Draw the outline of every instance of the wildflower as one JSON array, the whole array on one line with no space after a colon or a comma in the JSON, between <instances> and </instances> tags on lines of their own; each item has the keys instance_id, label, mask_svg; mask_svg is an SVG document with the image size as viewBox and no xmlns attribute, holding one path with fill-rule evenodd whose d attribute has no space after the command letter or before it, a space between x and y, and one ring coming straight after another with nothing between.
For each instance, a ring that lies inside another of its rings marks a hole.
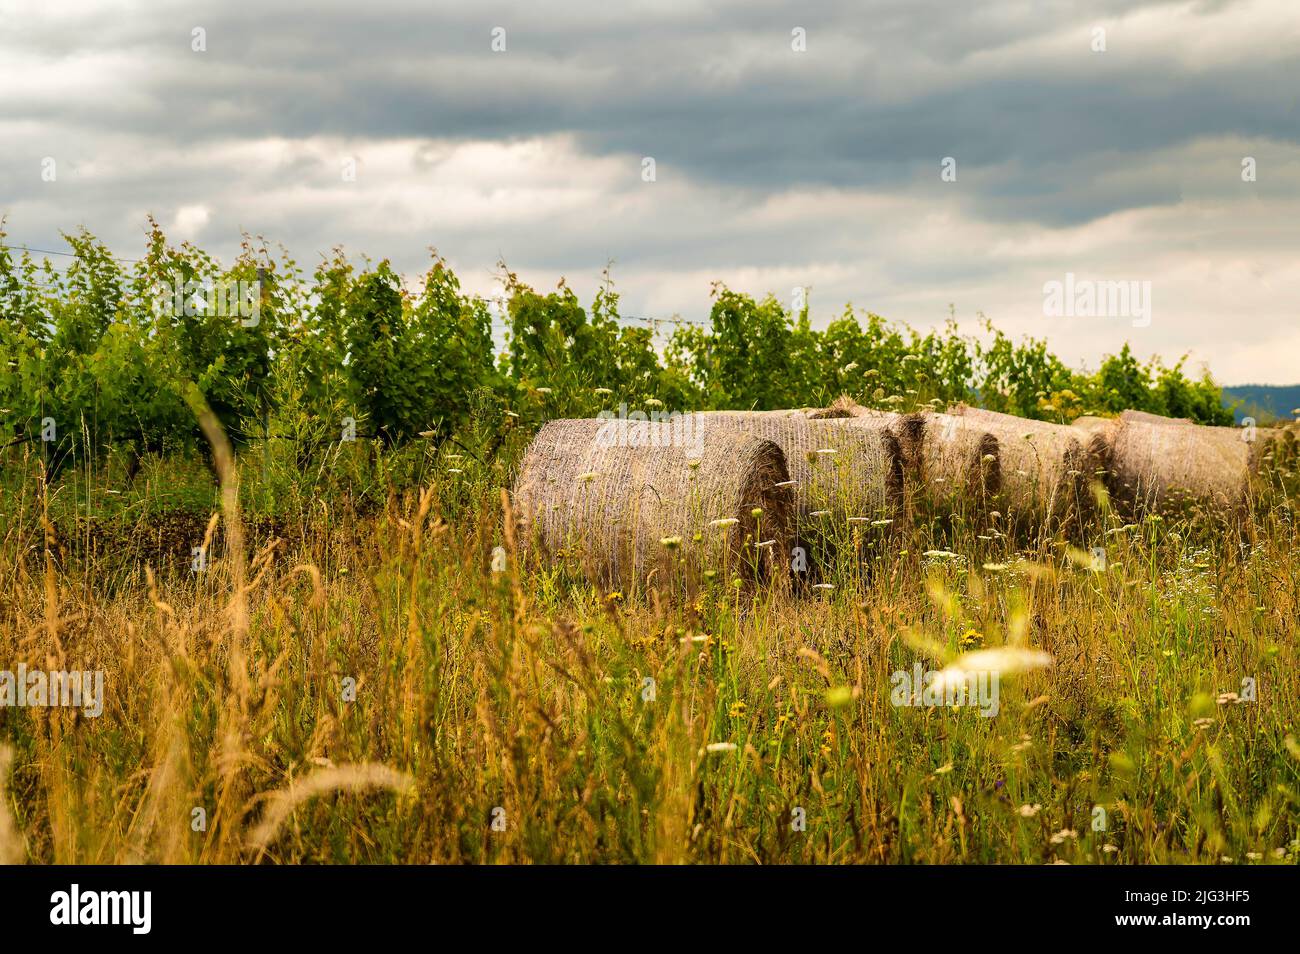
<instances>
[{"instance_id":1,"label":"wildflower","mask_svg":"<svg viewBox=\"0 0 1300 954\"><path fill-rule=\"evenodd\" d=\"M607 388L603 387L598 387L593 390L595 394L604 396L606 395L610 395L613 393L612 389Z\"/></svg>"},{"instance_id":2,"label":"wildflower","mask_svg":"<svg viewBox=\"0 0 1300 954\"><path fill-rule=\"evenodd\" d=\"M891 519L880 519L872 522L872 526L877 527L882 527L891 525L894 521Z\"/></svg>"},{"instance_id":3,"label":"wildflower","mask_svg":"<svg viewBox=\"0 0 1300 954\"><path fill-rule=\"evenodd\" d=\"M606 600L611 603L621 603L624 599L624 595L619 591L612 591L606 595Z\"/></svg>"},{"instance_id":4,"label":"wildflower","mask_svg":"<svg viewBox=\"0 0 1300 954\"><path fill-rule=\"evenodd\" d=\"M735 743L727 742L717 742L707 744L705 748L708 753L718 753L735 751L737 747Z\"/></svg>"},{"instance_id":5,"label":"wildflower","mask_svg":"<svg viewBox=\"0 0 1300 954\"><path fill-rule=\"evenodd\" d=\"M823 744L820 749L822 755L828 757L832 754L832 747L836 740L834 730L829 728L823 732Z\"/></svg>"},{"instance_id":6,"label":"wildflower","mask_svg":"<svg viewBox=\"0 0 1300 954\"><path fill-rule=\"evenodd\" d=\"M1234 692L1226 692L1217 696L1217 704L1221 706L1229 704L1239 704L1241 700L1238 694Z\"/></svg>"},{"instance_id":7,"label":"wildflower","mask_svg":"<svg viewBox=\"0 0 1300 954\"><path fill-rule=\"evenodd\" d=\"M945 550L928 550L923 552L923 557L935 559L956 559L960 558L960 554Z\"/></svg>"},{"instance_id":8,"label":"wildflower","mask_svg":"<svg viewBox=\"0 0 1300 954\"><path fill-rule=\"evenodd\" d=\"M978 630L970 627L960 638L958 647L964 649L968 647L982 645L983 639L983 634Z\"/></svg>"},{"instance_id":9,"label":"wildflower","mask_svg":"<svg viewBox=\"0 0 1300 954\"><path fill-rule=\"evenodd\" d=\"M763 511L762 507L756 507L751 510L751 516L757 519L762 515Z\"/></svg>"},{"instance_id":10,"label":"wildflower","mask_svg":"<svg viewBox=\"0 0 1300 954\"><path fill-rule=\"evenodd\" d=\"M817 583L812 588L816 590L824 590L828 591L834 589L834 585L827 583Z\"/></svg>"},{"instance_id":11,"label":"wildflower","mask_svg":"<svg viewBox=\"0 0 1300 954\"><path fill-rule=\"evenodd\" d=\"M682 538L679 536L671 536L669 537L661 538L660 544L667 549L674 549L681 546Z\"/></svg>"},{"instance_id":12,"label":"wildflower","mask_svg":"<svg viewBox=\"0 0 1300 954\"><path fill-rule=\"evenodd\" d=\"M1026 804L1019 807L1018 812L1022 817L1029 818L1035 817L1040 811L1042 807L1038 802L1032 805Z\"/></svg>"},{"instance_id":13,"label":"wildflower","mask_svg":"<svg viewBox=\"0 0 1300 954\"><path fill-rule=\"evenodd\" d=\"M1195 719L1192 724L1194 728L1205 729L1212 725L1215 721L1215 719L1208 717Z\"/></svg>"},{"instance_id":14,"label":"wildflower","mask_svg":"<svg viewBox=\"0 0 1300 954\"><path fill-rule=\"evenodd\" d=\"M662 401L654 398L649 398L645 400L645 404L650 407L655 408L663 407L664 406Z\"/></svg>"},{"instance_id":15,"label":"wildflower","mask_svg":"<svg viewBox=\"0 0 1300 954\"><path fill-rule=\"evenodd\" d=\"M710 521L709 526L714 527L730 527L739 523L738 518L719 518L714 520Z\"/></svg>"},{"instance_id":16,"label":"wildflower","mask_svg":"<svg viewBox=\"0 0 1300 954\"><path fill-rule=\"evenodd\" d=\"M825 517L830 515L832 511L824 510L810 512L810 516L819 517Z\"/></svg>"},{"instance_id":17,"label":"wildflower","mask_svg":"<svg viewBox=\"0 0 1300 954\"><path fill-rule=\"evenodd\" d=\"M985 563L982 568L986 571L995 573L1004 571L1008 569L1008 564L1000 563Z\"/></svg>"},{"instance_id":18,"label":"wildflower","mask_svg":"<svg viewBox=\"0 0 1300 954\"><path fill-rule=\"evenodd\" d=\"M1052 845L1059 845L1070 839L1077 839L1077 832L1070 829L1063 829L1051 836L1050 841Z\"/></svg>"},{"instance_id":19,"label":"wildflower","mask_svg":"<svg viewBox=\"0 0 1300 954\"><path fill-rule=\"evenodd\" d=\"M950 762L936 769L931 775L937 776L949 773L949 772L953 771L953 763Z\"/></svg>"},{"instance_id":20,"label":"wildflower","mask_svg":"<svg viewBox=\"0 0 1300 954\"><path fill-rule=\"evenodd\" d=\"M548 387L539 387L535 389L538 394L546 395L550 395L552 393L552 389Z\"/></svg>"},{"instance_id":21,"label":"wildflower","mask_svg":"<svg viewBox=\"0 0 1300 954\"><path fill-rule=\"evenodd\" d=\"M729 710L729 716L734 719L743 718L746 713L746 704L742 701L736 700L731 706Z\"/></svg>"},{"instance_id":22,"label":"wildflower","mask_svg":"<svg viewBox=\"0 0 1300 954\"><path fill-rule=\"evenodd\" d=\"M581 482L588 483L600 476L599 472L587 472L582 474L578 475L577 479Z\"/></svg>"}]
</instances>

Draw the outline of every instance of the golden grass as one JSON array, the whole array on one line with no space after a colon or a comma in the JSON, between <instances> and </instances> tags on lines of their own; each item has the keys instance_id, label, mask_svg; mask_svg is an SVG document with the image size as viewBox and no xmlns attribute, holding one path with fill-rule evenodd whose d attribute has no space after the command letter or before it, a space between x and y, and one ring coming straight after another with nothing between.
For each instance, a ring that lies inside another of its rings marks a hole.
<instances>
[{"instance_id":1,"label":"golden grass","mask_svg":"<svg viewBox=\"0 0 1300 954\"><path fill-rule=\"evenodd\" d=\"M561 565L523 566L502 509L499 470L484 469L476 495L460 493L465 474L438 473L427 488L395 493L365 516L335 501L245 558L225 541L258 467L227 469L221 532L204 573L66 555L57 536L46 546L40 493L9 497L0 519L0 664L106 670L105 713L95 720L67 709L0 709L0 739L15 755L0 811L0 850L31 862L736 863L1264 863L1300 861L1300 551L1294 497L1259 502L1243 544L1192 520L1109 521L1075 551L1055 537L1032 545L963 527L910 526L888 549L860 550L821 569L827 588L804 595L735 587L720 574L684 601L667 599L653 580L641 595L603 591ZM893 672L1007 650L1050 655L1053 665L1006 674L996 717L969 708L897 707L889 699ZM806 829L792 827L793 809L804 808ZM1090 546L1104 549L1104 565L1086 559Z\"/></svg>"}]
</instances>

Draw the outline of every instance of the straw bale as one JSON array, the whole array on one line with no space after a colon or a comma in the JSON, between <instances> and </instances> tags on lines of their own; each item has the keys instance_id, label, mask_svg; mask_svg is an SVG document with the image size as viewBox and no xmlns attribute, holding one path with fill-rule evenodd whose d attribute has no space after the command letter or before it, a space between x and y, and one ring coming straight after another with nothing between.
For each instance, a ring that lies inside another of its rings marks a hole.
<instances>
[{"instance_id":1,"label":"straw bale","mask_svg":"<svg viewBox=\"0 0 1300 954\"><path fill-rule=\"evenodd\" d=\"M524 455L513 493L525 552L541 559L576 557L591 578L634 587L656 572L660 581L684 569L691 577L706 569L727 570L750 581L787 577L793 495L781 448L767 440L720 428L693 429L683 417L670 423L617 420L559 420L546 423Z\"/></svg>"},{"instance_id":2,"label":"straw bale","mask_svg":"<svg viewBox=\"0 0 1300 954\"><path fill-rule=\"evenodd\" d=\"M1077 524L1090 518L1096 509L1089 490L1090 482L1104 466L1089 435L1079 429L960 405L950 412L976 422L998 441L999 495L1011 521L1047 525L1047 529Z\"/></svg>"}]
</instances>

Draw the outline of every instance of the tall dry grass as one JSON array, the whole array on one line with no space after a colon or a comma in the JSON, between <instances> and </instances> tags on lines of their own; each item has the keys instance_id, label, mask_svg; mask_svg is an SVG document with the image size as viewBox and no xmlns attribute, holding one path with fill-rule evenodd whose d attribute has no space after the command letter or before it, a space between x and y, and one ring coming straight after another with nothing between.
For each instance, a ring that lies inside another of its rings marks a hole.
<instances>
[{"instance_id":1,"label":"tall dry grass","mask_svg":"<svg viewBox=\"0 0 1300 954\"><path fill-rule=\"evenodd\" d=\"M207 569L71 546L75 525L55 519L63 489L9 484L0 521L0 664L106 670L105 712L97 719L67 708L0 710L0 742L14 752L0 817L0 850L30 862L290 863L851 862L1293 863L1300 858L1300 702L1300 564L1294 500L1275 495L1232 537L1181 521L1106 522L1086 544L1105 548L1106 569L1062 538L1030 545L967 523L905 527L887 548L841 548L847 557L821 569L825 587L801 595L736 587L721 574L690 603L597 590L562 559L538 569L521 569L500 491L509 474L459 461L422 488L392 491L371 511L319 500L277 538L255 533L238 546L250 469L224 467ZM1054 664L1006 678L997 716L982 718L974 708L897 707L890 700L892 674L922 661L934 669L1000 646L1050 654Z\"/></svg>"}]
</instances>

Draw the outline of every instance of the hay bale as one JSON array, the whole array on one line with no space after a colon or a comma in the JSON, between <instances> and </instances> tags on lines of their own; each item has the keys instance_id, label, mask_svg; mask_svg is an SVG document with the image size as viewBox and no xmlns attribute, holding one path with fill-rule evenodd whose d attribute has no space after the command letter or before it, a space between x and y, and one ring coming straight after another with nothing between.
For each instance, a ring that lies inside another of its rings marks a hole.
<instances>
[{"instance_id":1,"label":"hay bale","mask_svg":"<svg viewBox=\"0 0 1300 954\"><path fill-rule=\"evenodd\" d=\"M898 441L905 477L909 484L920 485L924 468L923 454L926 436L926 417L923 413L904 414L864 409L864 413L856 416L856 420L861 422L861 426L870 427L883 425L888 427Z\"/></svg>"},{"instance_id":2,"label":"hay bale","mask_svg":"<svg viewBox=\"0 0 1300 954\"><path fill-rule=\"evenodd\" d=\"M796 508L801 520L816 511L830 511L835 520L895 520L901 513L904 479L899 445L887 421L868 418L810 419L800 414L786 416L773 412L736 412L722 411L687 415L706 422L706 427L716 427L773 441L783 450L794 488Z\"/></svg>"},{"instance_id":3,"label":"hay bale","mask_svg":"<svg viewBox=\"0 0 1300 954\"><path fill-rule=\"evenodd\" d=\"M812 419L839 419L866 416L868 409L860 405L850 397L846 395L842 395L827 407L812 410L806 415Z\"/></svg>"},{"instance_id":4,"label":"hay bale","mask_svg":"<svg viewBox=\"0 0 1300 954\"><path fill-rule=\"evenodd\" d=\"M900 425L901 431L900 442L918 485L931 506L946 514L974 508L983 515L988 509L988 504L1001 490L1000 447L998 439L979 421L958 415L928 413L905 416Z\"/></svg>"},{"instance_id":5,"label":"hay bale","mask_svg":"<svg viewBox=\"0 0 1300 954\"><path fill-rule=\"evenodd\" d=\"M1226 442L1240 441L1256 445L1252 449L1251 472L1255 472L1257 459L1268 444L1278 438L1279 434L1276 429L1267 427L1255 427L1249 430L1243 426L1222 426L1200 425L1187 418L1171 418L1139 411L1127 410L1120 415L1120 420L1174 426L1188 426L1200 429L1202 434L1212 440Z\"/></svg>"},{"instance_id":6,"label":"hay bale","mask_svg":"<svg viewBox=\"0 0 1300 954\"><path fill-rule=\"evenodd\" d=\"M950 413L976 422L998 441L999 499L1012 523L1040 524L1049 531L1062 527L1076 527L1092 517L1096 508L1089 489L1092 476L1104 469L1104 462L1098 459L1091 440L1077 428L958 405Z\"/></svg>"},{"instance_id":7,"label":"hay bale","mask_svg":"<svg viewBox=\"0 0 1300 954\"><path fill-rule=\"evenodd\" d=\"M545 425L525 453L513 491L524 549L531 558L552 559L575 555L590 578L634 589L654 573L659 584L684 571L691 579L706 570L726 571L750 581L787 579L793 499L783 453L773 442L720 428L694 429L682 418L669 423L616 420L556 420Z\"/></svg>"},{"instance_id":8,"label":"hay bale","mask_svg":"<svg viewBox=\"0 0 1300 954\"><path fill-rule=\"evenodd\" d=\"M1173 418L1136 410L1129 409L1122 412L1119 420L1126 421L1132 421L1153 424L1193 424L1190 418Z\"/></svg>"},{"instance_id":9,"label":"hay bale","mask_svg":"<svg viewBox=\"0 0 1300 954\"><path fill-rule=\"evenodd\" d=\"M1230 514L1239 510L1249 500L1250 480L1257 467L1258 442L1246 441L1242 429L1185 424L1166 418L1152 423L1151 416L1124 412L1112 440L1111 493L1132 517L1148 513L1172 514L1198 508Z\"/></svg>"},{"instance_id":10,"label":"hay bale","mask_svg":"<svg viewBox=\"0 0 1300 954\"><path fill-rule=\"evenodd\" d=\"M1071 426L1083 433L1085 444L1085 455L1092 470L1086 475L1088 487L1094 498L1100 493L1099 488L1113 493L1112 478L1114 439L1122 423L1116 418L1108 418L1096 416L1081 416L1072 422Z\"/></svg>"},{"instance_id":11,"label":"hay bale","mask_svg":"<svg viewBox=\"0 0 1300 954\"><path fill-rule=\"evenodd\" d=\"M1112 435L1118 424L1118 419L1096 416L1084 415L1071 422L1071 426L1084 431L1089 434L1101 434L1108 437Z\"/></svg>"}]
</instances>

